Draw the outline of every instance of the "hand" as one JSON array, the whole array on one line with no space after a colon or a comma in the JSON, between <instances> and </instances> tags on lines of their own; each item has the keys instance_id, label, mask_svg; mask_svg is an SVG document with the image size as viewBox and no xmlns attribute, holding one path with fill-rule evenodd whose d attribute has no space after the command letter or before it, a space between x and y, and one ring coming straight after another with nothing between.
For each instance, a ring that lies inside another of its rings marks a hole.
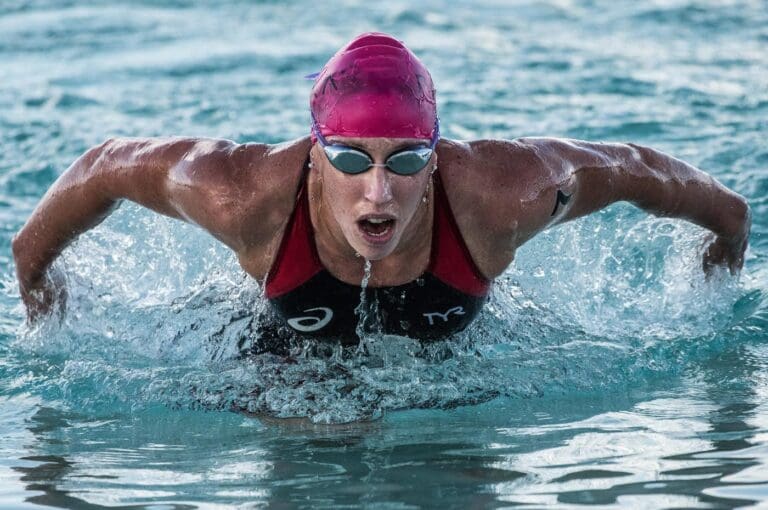
<instances>
[{"instance_id":1,"label":"hand","mask_svg":"<svg viewBox=\"0 0 768 510\"><path fill-rule=\"evenodd\" d=\"M20 291L22 300L25 304L27 315L27 323L33 324L52 312L55 308L62 312L65 308L67 295L63 276L60 271L51 268L47 273L36 282L26 287L20 284Z\"/></svg>"},{"instance_id":2,"label":"hand","mask_svg":"<svg viewBox=\"0 0 768 510\"><path fill-rule=\"evenodd\" d=\"M732 241L713 234L706 239L706 246L703 257L703 269L709 277L712 273L715 266L727 267L732 275L738 274L743 265L745 252L748 244L748 236L736 241Z\"/></svg>"}]
</instances>

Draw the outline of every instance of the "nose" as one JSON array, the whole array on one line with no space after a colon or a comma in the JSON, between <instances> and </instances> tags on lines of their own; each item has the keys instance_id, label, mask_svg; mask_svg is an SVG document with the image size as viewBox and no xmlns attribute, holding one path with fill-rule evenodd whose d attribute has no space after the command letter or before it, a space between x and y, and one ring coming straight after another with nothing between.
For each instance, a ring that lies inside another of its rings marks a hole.
<instances>
[{"instance_id":1,"label":"nose","mask_svg":"<svg viewBox=\"0 0 768 510\"><path fill-rule=\"evenodd\" d=\"M379 165L377 164L362 176L366 179L365 192L365 199L374 204L385 204L391 201L393 197L390 180L391 176L385 165Z\"/></svg>"}]
</instances>

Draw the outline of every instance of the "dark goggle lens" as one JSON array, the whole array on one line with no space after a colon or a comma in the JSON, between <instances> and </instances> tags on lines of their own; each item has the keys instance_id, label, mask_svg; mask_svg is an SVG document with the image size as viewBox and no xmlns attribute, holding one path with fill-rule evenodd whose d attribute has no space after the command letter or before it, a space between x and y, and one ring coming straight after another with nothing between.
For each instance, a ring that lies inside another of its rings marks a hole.
<instances>
[{"instance_id":1,"label":"dark goggle lens","mask_svg":"<svg viewBox=\"0 0 768 510\"><path fill-rule=\"evenodd\" d=\"M396 173L402 175L412 175L423 169L427 164L432 154L432 150L428 148L417 148L403 151L394 154L387 159L386 163L389 168Z\"/></svg>"},{"instance_id":2,"label":"dark goggle lens","mask_svg":"<svg viewBox=\"0 0 768 510\"><path fill-rule=\"evenodd\" d=\"M330 163L336 168L344 173L355 174L364 172L370 168L373 162L367 154L349 147L339 146L326 146L324 150ZM405 150L391 155L386 162L387 167L392 171L400 175L413 175L425 167L432 155L432 149L424 147Z\"/></svg>"},{"instance_id":3,"label":"dark goggle lens","mask_svg":"<svg viewBox=\"0 0 768 510\"><path fill-rule=\"evenodd\" d=\"M334 167L343 172L351 174L356 174L364 172L369 168L372 163L371 159L365 154L352 148L328 146L324 149L329 161Z\"/></svg>"}]
</instances>

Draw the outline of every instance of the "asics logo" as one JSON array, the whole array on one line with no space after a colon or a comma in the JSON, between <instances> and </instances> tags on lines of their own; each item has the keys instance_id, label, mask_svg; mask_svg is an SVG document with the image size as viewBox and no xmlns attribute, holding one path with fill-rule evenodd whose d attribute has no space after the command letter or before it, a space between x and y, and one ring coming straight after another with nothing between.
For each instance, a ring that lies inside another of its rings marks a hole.
<instances>
[{"instance_id":1,"label":"asics logo","mask_svg":"<svg viewBox=\"0 0 768 510\"><path fill-rule=\"evenodd\" d=\"M306 332L310 332L319 330L327 325L331 320L333 316L333 312L332 309L324 307L317 307L304 310L303 313L313 312L318 311L323 312L323 316L319 317L312 315L292 318L287 320L288 325L297 331Z\"/></svg>"},{"instance_id":2,"label":"asics logo","mask_svg":"<svg viewBox=\"0 0 768 510\"><path fill-rule=\"evenodd\" d=\"M450 314L459 315L465 315L465 312L462 306L457 306L447 310L445 313L436 312L428 313L424 313L423 316L426 317L429 322L429 325L434 325L435 318L441 318L444 322L448 322Z\"/></svg>"}]
</instances>

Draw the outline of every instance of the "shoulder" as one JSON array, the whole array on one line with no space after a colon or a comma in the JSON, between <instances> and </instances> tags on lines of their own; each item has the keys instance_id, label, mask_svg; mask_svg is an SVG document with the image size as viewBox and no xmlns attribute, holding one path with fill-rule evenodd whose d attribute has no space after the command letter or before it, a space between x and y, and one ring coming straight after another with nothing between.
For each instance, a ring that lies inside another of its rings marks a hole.
<instances>
[{"instance_id":1,"label":"shoulder","mask_svg":"<svg viewBox=\"0 0 768 510\"><path fill-rule=\"evenodd\" d=\"M183 187L199 189L221 189L234 188L235 183L242 183L243 179L251 173L259 171L266 166L266 156L270 147L264 144L250 143L240 144L227 140L205 139L188 140L183 149L176 157L176 163L171 167L169 176L172 185Z\"/></svg>"},{"instance_id":2,"label":"shoulder","mask_svg":"<svg viewBox=\"0 0 768 510\"><path fill-rule=\"evenodd\" d=\"M533 187L542 187L542 182L550 179L542 177L549 171L535 147L518 140L479 140L466 142L443 139L438 147L438 164L441 179L456 222L475 263L486 277L493 278L501 274L512 261L517 247L523 196Z\"/></svg>"},{"instance_id":3,"label":"shoulder","mask_svg":"<svg viewBox=\"0 0 768 510\"><path fill-rule=\"evenodd\" d=\"M285 186L300 177L310 146L308 136L293 141L272 145L253 143L239 144L228 140L198 139L188 145L170 172L171 185L181 188L186 188L213 193L239 194L244 197L255 194L271 193L291 186Z\"/></svg>"},{"instance_id":4,"label":"shoulder","mask_svg":"<svg viewBox=\"0 0 768 510\"><path fill-rule=\"evenodd\" d=\"M446 141L443 150L438 153L441 171L451 203L457 203L457 207L471 209L481 222L498 221L504 222L518 213L522 206L567 177L567 167L560 156L559 140L521 138L513 140L478 140L466 142Z\"/></svg>"},{"instance_id":5,"label":"shoulder","mask_svg":"<svg viewBox=\"0 0 768 510\"><path fill-rule=\"evenodd\" d=\"M310 147L308 136L294 141L273 145L253 143L238 144L227 140L198 140L190 146L169 173L169 188L188 219L202 226L238 251L269 242L276 231L280 229L292 211L296 192Z\"/></svg>"},{"instance_id":6,"label":"shoulder","mask_svg":"<svg viewBox=\"0 0 768 510\"><path fill-rule=\"evenodd\" d=\"M521 138L513 140L486 139L463 142L443 139L438 155L442 173L447 181L471 183L471 188L479 193L495 189L500 191L519 190L543 184L548 178L555 176L562 167L562 141L557 139L527 138Z\"/></svg>"},{"instance_id":7,"label":"shoulder","mask_svg":"<svg viewBox=\"0 0 768 510\"><path fill-rule=\"evenodd\" d=\"M552 213L558 189L568 193L573 192L573 162L591 159L576 141L553 138L519 138L514 140L488 139L463 142L443 139L438 149L440 173L457 223L478 266L489 277L497 276L511 263L516 249L553 220Z\"/></svg>"},{"instance_id":8,"label":"shoulder","mask_svg":"<svg viewBox=\"0 0 768 510\"><path fill-rule=\"evenodd\" d=\"M570 163L599 164L611 162L617 155L622 154L627 148L627 144L589 141L566 138L544 137L523 137L510 140L500 139L484 139L465 142L451 142L450 145L460 145L466 147L475 158L506 168L520 169L520 166L533 168L539 170L559 167L566 162Z\"/></svg>"},{"instance_id":9,"label":"shoulder","mask_svg":"<svg viewBox=\"0 0 768 510\"><path fill-rule=\"evenodd\" d=\"M627 157L627 145L560 138L540 137L528 137L511 140L490 139L461 142L446 140L438 154L447 186L470 195L470 199L485 198L484 202L495 207L515 207L522 203L530 203L542 194L571 185L574 174L581 169L609 167L620 165Z\"/></svg>"}]
</instances>

